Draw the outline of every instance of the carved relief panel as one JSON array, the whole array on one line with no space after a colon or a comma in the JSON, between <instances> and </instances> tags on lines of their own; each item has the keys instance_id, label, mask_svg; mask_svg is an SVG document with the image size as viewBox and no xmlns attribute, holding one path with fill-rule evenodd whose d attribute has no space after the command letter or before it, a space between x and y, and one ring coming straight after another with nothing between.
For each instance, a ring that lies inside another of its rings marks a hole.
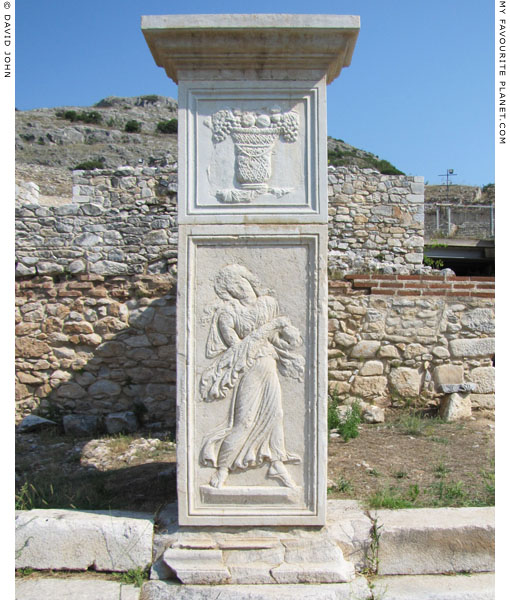
<instances>
[{"instance_id":1,"label":"carved relief panel","mask_svg":"<svg viewBox=\"0 0 510 600\"><path fill-rule=\"evenodd\" d=\"M203 82L181 83L179 101L179 160L187 160L187 170L180 166L179 171L188 174L180 183L179 194L187 200L180 207L179 219L181 223L206 222L245 222L246 215L257 219L270 217L273 222L327 222L327 182L324 179L326 169L319 169L319 161L326 161L326 128L322 113L324 109L322 95L324 85L322 81L313 87L300 85L299 82L280 82L269 89L252 81L248 87L240 82L223 83L221 91L213 90ZM322 191L326 200L326 204L319 202Z\"/></svg>"},{"instance_id":2,"label":"carved relief panel","mask_svg":"<svg viewBox=\"0 0 510 600\"><path fill-rule=\"evenodd\" d=\"M180 249L180 259L187 262L188 284L185 292L179 292L178 306L180 323L188 326L180 328L179 357L189 356L186 365L181 364L178 395L187 401L180 409L179 512L181 524L234 524L239 523L318 524L322 517L326 446L324 403L328 376L319 372L318 364L326 364L324 358L326 334L325 315L319 313L326 294L319 271L324 268L325 234L312 226L292 232L274 227L231 226L228 236L215 226L196 226L189 229Z\"/></svg>"}]
</instances>

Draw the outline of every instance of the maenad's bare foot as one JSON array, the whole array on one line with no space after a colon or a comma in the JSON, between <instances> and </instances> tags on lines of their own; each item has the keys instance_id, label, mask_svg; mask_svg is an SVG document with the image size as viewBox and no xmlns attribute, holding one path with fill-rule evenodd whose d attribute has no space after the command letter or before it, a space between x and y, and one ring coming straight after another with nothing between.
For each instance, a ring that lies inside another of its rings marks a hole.
<instances>
[{"instance_id":1,"label":"maenad's bare foot","mask_svg":"<svg viewBox=\"0 0 510 600\"><path fill-rule=\"evenodd\" d=\"M210 482L210 486L217 488L221 488L226 480L228 476L228 469L224 467L220 467L212 476Z\"/></svg>"},{"instance_id":2,"label":"maenad's bare foot","mask_svg":"<svg viewBox=\"0 0 510 600\"><path fill-rule=\"evenodd\" d=\"M292 488L296 487L296 485L281 461L275 461L271 463L268 472L268 477L278 479L284 486Z\"/></svg>"}]
</instances>

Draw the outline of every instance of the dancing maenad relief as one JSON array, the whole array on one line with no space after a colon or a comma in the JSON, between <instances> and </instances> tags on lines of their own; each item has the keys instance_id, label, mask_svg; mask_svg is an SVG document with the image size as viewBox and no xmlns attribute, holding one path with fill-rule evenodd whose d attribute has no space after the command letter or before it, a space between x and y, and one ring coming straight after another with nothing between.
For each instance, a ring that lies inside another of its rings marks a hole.
<instances>
[{"instance_id":1,"label":"dancing maenad relief","mask_svg":"<svg viewBox=\"0 0 510 600\"><path fill-rule=\"evenodd\" d=\"M221 302L213 308L205 355L215 361L203 372L200 382L200 398L207 403L230 398L228 421L203 438L199 461L202 466L216 468L209 484L217 489L224 485L230 473L268 466L267 475L287 487L296 487L284 463L296 464L302 462L300 457L286 450L284 435L281 387L278 373L302 381L304 372L304 358L294 350L302 344L301 334L286 316L280 316L277 300L263 289L257 277L241 264L230 264L219 271L215 278L214 289Z\"/></svg>"}]
</instances>

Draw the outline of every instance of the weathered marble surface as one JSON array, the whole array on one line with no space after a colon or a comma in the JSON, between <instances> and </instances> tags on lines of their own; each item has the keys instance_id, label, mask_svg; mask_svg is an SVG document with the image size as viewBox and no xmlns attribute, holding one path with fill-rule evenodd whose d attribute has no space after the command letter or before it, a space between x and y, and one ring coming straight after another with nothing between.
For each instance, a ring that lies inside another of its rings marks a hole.
<instances>
[{"instance_id":1,"label":"weathered marble surface","mask_svg":"<svg viewBox=\"0 0 510 600\"><path fill-rule=\"evenodd\" d=\"M381 527L378 554L380 575L411 575L453 572L489 572L494 570L494 507L464 507L460 508L385 510L370 511L371 519L377 519L377 525Z\"/></svg>"},{"instance_id":2,"label":"weathered marble surface","mask_svg":"<svg viewBox=\"0 0 510 600\"><path fill-rule=\"evenodd\" d=\"M197 226L182 226L178 293L178 395L180 402L178 429L178 488L181 524L224 525L248 524L271 525L321 524L324 520L325 498L327 360L326 355L326 240L322 226Z\"/></svg>"},{"instance_id":3,"label":"weathered marble surface","mask_svg":"<svg viewBox=\"0 0 510 600\"><path fill-rule=\"evenodd\" d=\"M326 525L322 528L278 527L265 526L213 527L187 527L178 525L177 504L168 505L159 513L154 540L153 563L151 570L151 579L171 579L176 577L186 584L198 583L265 584L301 582L306 571L306 580L326 583L352 580L354 569L360 571L369 565L372 522L356 501L329 500Z\"/></svg>"},{"instance_id":4,"label":"weathered marble surface","mask_svg":"<svg viewBox=\"0 0 510 600\"><path fill-rule=\"evenodd\" d=\"M118 511L93 511L83 512L60 509L37 509L29 511L16 511L16 568L85 570L90 567L100 571L125 571L138 568L144 569L151 561L153 534L153 521L150 515L143 513L129 513Z\"/></svg>"}]
</instances>

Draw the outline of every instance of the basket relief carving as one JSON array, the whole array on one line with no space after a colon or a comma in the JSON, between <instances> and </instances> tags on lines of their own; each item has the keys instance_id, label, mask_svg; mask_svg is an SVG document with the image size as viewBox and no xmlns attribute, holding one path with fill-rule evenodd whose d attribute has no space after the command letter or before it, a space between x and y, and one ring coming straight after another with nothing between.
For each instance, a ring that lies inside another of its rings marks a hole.
<instances>
[{"instance_id":1,"label":"basket relief carving","mask_svg":"<svg viewBox=\"0 0 510 600\"><path fill-rule=\"evenodd\" d=\"M212 115L208 124L212 131L212 138L214 143L221 143L229 134L234 142L235 152L235 175L238 187L232 189L216 190L216 197L220 202L229 203L249 203L260 194L269 194L280 197L291 192L293 188L274 188L267 185L272 173L271 154L276 140L280 138L285 142L292 143L297 140L299 125L299 116L295 111L283 112L279 106L275 106L264 112L242 111L238 109L227 109L218 111Z\"/></svg>"}]
</instances>

